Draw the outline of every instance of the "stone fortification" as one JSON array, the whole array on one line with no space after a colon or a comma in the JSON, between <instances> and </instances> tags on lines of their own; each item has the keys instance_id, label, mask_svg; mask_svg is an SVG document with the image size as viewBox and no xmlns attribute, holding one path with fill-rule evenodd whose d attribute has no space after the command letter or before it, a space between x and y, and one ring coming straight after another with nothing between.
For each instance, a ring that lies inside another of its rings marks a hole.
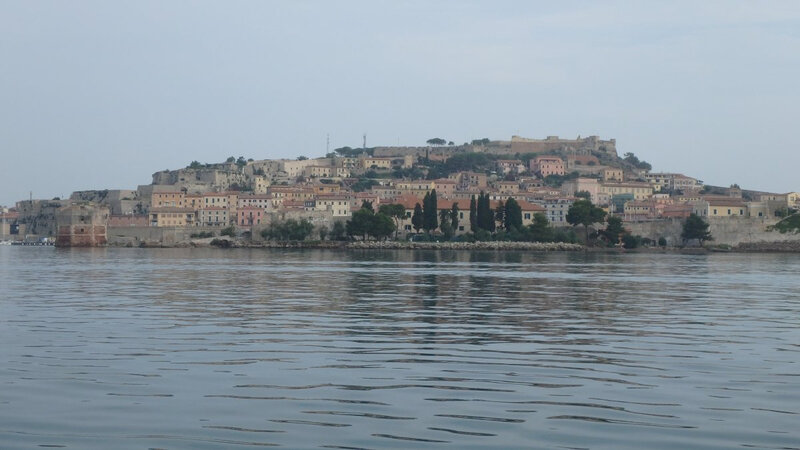
<instances>
[{"instance_id":1,"label":"stone fortification","mask_svg":"<svg viewBox=\"0 0 800 450\"><path fill-rule=\"evenodd\" d=\"M17 202L16 207L18 213L18 217L17 221L24 230L24 234L43 236L55 236L57 232L56 214L59 209L71 203L66 200L26 200Z\"/></svg>"},{"instance_id":2,"label":"stone fortification","mask_svg":"<svg viewBox=\"0 0 800 450\"><path fill-rule=\"evenodd\" d=\"M615 139L606 140L602 140L597 136L590 136L585 138L567 139L563 139L556 136L549 136L545 139L532 139L516 136L512 136L510 147L512 153L542 153L554 151L563 151L581 154L590 154L594 152L617 156L616 145Z\"/></svg>"},{"instance_id":3,"label":"stone fortification","mask_svg":"<svg viewBox=\"0 0 800 450\"><path fill-rule=\"evenodd\" d=\"M476 146L470 145L460 145L458 146L431 146L409 147L394 146L376 147L373 150L373 157L393 157L412 156L416 158L429 156L430 157L443 156L448 157L460 153L468 153L478 151Z\"/></svg>"},{"instance_id":4,"label":"stone fortification","mask_svg":"<svg viewBox=\"0 0 800 450\"><path fill-rule=\"evenodd\" d=\"M187 168L169 171L170 170L153 173L153 185L169 185L173 186L177 189L185 188L188 192L199 192L209 190L219 190L223 191L229 189L233 184L237 184L241 186L247 185L248 180L243 170L234 164L231 167L223 169L213 168L201 168L195 169Z\"/></svg>"},{"instance_id":5,"label":"stone fortification","mask_svg":"<svg viewBox=\"0 0 800 450\"><path fill-rule=\"evenodd\" d=\"M96 190L76 191L71 194L70 201L76 203L88 202L108 206L113 214L119 215L141 213L143 210L139 203L138 194L136 190Z\"/></svg>"},{"instance_id":6,"label":"stone fortification","mask_svg":"<svg viewBox=\"0 0 800 450\"><path fill-rule=\"evenodd\" d=\"M56 246L63 247L92 247L105 246L107 242L107 223L110 213L109 208L105 206L86 204L77 204L64 207L58 210L56 214L56 220L58 231L56 239Z\"/></svg>"},{"instance_id":7,"label":"stone fortification","mask_svg":"<svg viewBox=\"0 0 800 450\"><path fill-rule=\"evenodd\" d=\"M108 245L128 247L151 246L173 246L192 240L191 235L202 232L211 232L219 235L220 228L188 227L141 227L119 226L109 226L107 232Z\"/></svg>"},{"instance_id":8,"label":"stone fortification","mask_svg":"<svg viewBox=\"0 0 800 450\"><path fill-rule=\"evenodd\" d=\"M768 231L769 227L778 221L772 219L752 217L748 218L705 218L709 225L709 231L714 239L710 245L728 245L733 246L749 244L782 243L796 242L800 241L800 234L794 233L781 233L777 231ZM659 237L664 237L670 245L682 245L681 233L683 226L683 221L677 219L665 220L646 222L625 223L625 227L629 229L633 235L640 235L657 241Z\"/></svg>"}]
</instances>

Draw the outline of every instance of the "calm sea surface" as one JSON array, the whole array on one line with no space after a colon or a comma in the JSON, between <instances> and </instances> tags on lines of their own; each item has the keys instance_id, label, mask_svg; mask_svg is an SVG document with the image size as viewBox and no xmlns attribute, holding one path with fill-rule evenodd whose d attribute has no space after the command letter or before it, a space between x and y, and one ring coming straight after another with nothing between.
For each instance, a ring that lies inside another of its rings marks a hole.
<instances>
[{"instance_id":1,"label":"calm sea surface","mask_svg":"<svg viewBox=\"0 0 800 450\"><path fill-rule=\"evenodd\" d=\"M264 446L295 448L503 448L672 449L800 448L800 255L744 254L681 255L483 252L211 250L193 249L71 249L0 247L0 448L234 448Z\"/></svg>"}]
</instances>

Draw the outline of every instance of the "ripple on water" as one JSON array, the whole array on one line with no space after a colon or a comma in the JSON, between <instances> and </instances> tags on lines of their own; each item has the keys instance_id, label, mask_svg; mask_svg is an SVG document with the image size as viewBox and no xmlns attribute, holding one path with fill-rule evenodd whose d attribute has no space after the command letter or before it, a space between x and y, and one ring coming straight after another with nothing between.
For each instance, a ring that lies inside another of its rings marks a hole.
<instances>
[{"instance_id":1,"label":"ripple on water","mask_svg":"<svg viewBox=\"0 0 800 450\"><path fill-rule=\"evenodd\" d=\"M0 386L0 441L4 447L106 448L109 441L132 447L171 448L254 446L355 449L425 447L482 448L641 448L642 441L655 448L798 448L800 320L800 255L541 254L518 252L368 252L171 249L29 249L0 246Z\"/></svg>"}]
</instances>

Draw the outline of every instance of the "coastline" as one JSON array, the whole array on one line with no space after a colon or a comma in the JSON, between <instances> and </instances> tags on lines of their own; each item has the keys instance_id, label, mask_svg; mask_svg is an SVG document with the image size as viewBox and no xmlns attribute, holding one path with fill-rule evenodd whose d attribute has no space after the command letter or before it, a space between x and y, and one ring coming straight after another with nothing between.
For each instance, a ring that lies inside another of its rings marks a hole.
<instances>
[{"instance_id":1,"label":"coastline","mask_svg":"<svg viewBox=\"0 0 800 450\"><path fill-rule=\"evenodd\" d=\"M185 241L173 244L164 244L160 242L142 242L136 247L145 248L217 248L221 249L240 248L350 250L423 250L466 251L523 251L546 252L581 252L623 254L630 253L668 253L691 254L731 253L800 253L800 241L782 242L766 242L742 244L734 247L643 247L631 249L600 247L587 247L581 244L558 243L518 242L507 241L461 242L359 241L270 241L256 242L222 238ZM130 245L109 245L110 247L129 248L134 246Z\"/></svg>"}]
</instances>

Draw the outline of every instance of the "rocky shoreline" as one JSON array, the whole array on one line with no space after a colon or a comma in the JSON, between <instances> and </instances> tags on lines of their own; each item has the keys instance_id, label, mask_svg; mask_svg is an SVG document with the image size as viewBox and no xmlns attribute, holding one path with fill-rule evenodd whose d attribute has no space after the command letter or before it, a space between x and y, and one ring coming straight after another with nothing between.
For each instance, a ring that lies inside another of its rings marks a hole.
<instances>
[{"instance_id":1,"label":"rocky shoreline","mask_svg":"<svg viewBox=\"0 0 800 450\"><path fill-rule=\"evenodd\" d=\"M566 252L586 251L598 253L642 253L647 252L693 254L701 254L721 252L744 253L800 253L800 241L782 242L764 242L743 244L733 247L670 247L666 248L656 247L629 249L598 247L588 247L580 244L496 241L476 242L458 242L356 241L351 242L335 241L268 241L256 242L226 238L207 238L181 242L169 245L153 241L141 242L137 247L148 248L254 248L277 249L317 249L340 250L425 250L470 251L524 251L547 252L555 251ZM133 245L111 245L119 247L130 247Z\"/></svg>"},{"instance_id":2,"label":"rocky shoreline","mask_svg":"<svg viewBox=\"0 0 800 450\"><path fill-rule=\"evenodd\" d=\"M153 242L145 242L139 247L150 248L162 248L166 247L181 248L206 247L221 248L263 248L286 249L319 249L342 250L463 250L474 251L478 250L491 251L582 251L587 248L581 244L496 241L471 243L465 242L448 242L366 241L343 242L337 241L286 241L282 242L274 241L255 242L220 238L214 239L201 239L169 245Z\"/></svg>"}]
</instances>

